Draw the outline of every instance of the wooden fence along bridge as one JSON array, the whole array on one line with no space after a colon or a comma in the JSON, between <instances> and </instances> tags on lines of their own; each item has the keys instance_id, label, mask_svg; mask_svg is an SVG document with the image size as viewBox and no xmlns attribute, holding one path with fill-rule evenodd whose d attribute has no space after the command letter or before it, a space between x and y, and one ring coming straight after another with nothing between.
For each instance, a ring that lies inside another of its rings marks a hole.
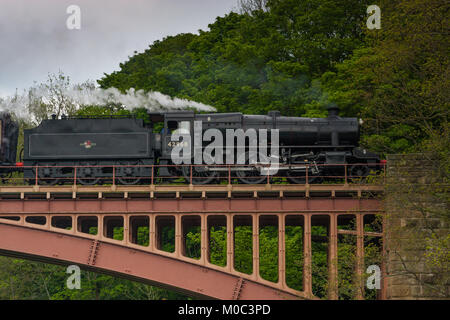
<instances>
[{"instance_id":1,"label":"wooden fence along bridge","mask_svg":"<svg viewBox=\"0 0 450 320\"><path fill-rule=\"evenodd\" d=\"M382 243L383 231L365 228L383 214L378 196L383 193L383 186L348 183L346 175L342 184L307 184L303 185L281 184L241 185L235 184L205 185L119 185L99 186L61 185L47 186L37 184L28 186L0 186L0 254L10 256L65 265L75 264L85 269L119 276L171 289L202 298L229 299L318 299L314 286L316 281L312 248L315 241L326 244L327 251L326 274L327 279L326 298L339 299L339 238L343 236L355 237L355 270L358 281L355 298L364 299L364 284L362 280L367 264L364 260L365 239L378 239ZM278 282L265 280L260 273L260 230L268 225L278 228ZM286 228L299 225L302 231L301 290L286 280L287 260L291 254L286 248ZM252 239L246 248L253 258L251 273L245 273L236 266L237 256L235 239L236 229L243 226L251 229ZM225 266L214 264L211 258L211 231L219 228L226 231ZM186 250L187 232L197 227L201 241L199 256L191 257ZM173 250L164 250L165 235L169 229L174 231ZM145 244L137 240L142 227L147 229ZM317 226L324 228L326 236L317 236L313 232ZM122 240L114 240L114 232L123 227ZM383 284L377 298L384 298L385 288ZM345 225L353 228L340 228Z\"/></svg>"}]
</instances>

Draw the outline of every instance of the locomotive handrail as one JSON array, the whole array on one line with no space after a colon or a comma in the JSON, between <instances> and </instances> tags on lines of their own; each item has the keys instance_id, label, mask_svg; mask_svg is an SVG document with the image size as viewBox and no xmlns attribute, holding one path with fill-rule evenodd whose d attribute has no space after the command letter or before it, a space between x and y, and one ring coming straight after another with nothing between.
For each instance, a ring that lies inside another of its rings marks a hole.
<instances>
[{"instance_id":1,"label":"locomotive handrail","mask_svg":"<svg viewBox=\"0 0 450 320\"><path fill-rule=\"evenodd\" d=\"M80 120L87 119L132 119L136 119L138 118L134 115L101 115L91 116L88 115L84 116L69 116L61 117L61 119L54 119L57 120L75 120L82 119Z\"/></svg>"}]
</instances>

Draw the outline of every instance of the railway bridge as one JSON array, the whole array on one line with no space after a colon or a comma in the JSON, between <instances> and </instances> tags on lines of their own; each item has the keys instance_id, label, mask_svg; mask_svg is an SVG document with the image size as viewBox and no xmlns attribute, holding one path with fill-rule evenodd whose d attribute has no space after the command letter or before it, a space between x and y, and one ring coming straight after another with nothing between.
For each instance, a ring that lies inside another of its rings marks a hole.
<instances>
[{"instance_id":1,"label":"railway bridge","mask_svg":"<svg viewBox=\"0 0 450 320\"><path fill-rule=\"evenodd\" d=\"M365 226L383 211L376 196L383 191L381 186L352 184L318 185L299 185L268 184L264 185L202 185L98 186L0 186L0 254L10 256L65 265L75 264L85 269L106 273L160 286L203 298L228 299L317 299L313 291L312 242L316 240L312 230L316 226L324 226L328 235L319 241L327 242L328 254L328 299L338 299L338 236L343 235L353 235L356 239L356 261L355 272L361 276L364 272L364 237L382 238L384 233L365 230ZM303 242L302 290L294 289L286 280L286 230L287 226L301 226ZM275 225L278 229L278 282L264 280L259 271L261 254L259 248L261 227ZM253 259L252 273L240 272L235 263L235 231L238 226L247 226L251 228L253 242L249 246ZM226 230L226 264L221 266L214 264L211 259L211 229L220 227ZM200 229L201 247L198 257L189 256L186 251L187 232L193 225ZM173 249L168 251L163 249L164 233L167 228L172 228L175 233ZM147 242L138 244L137 238L141 227L148 227ZM357 222L353 230L345 230L338 227L352 219ZM122 240L114 240L114 232L119 227L123 228ZM362 299L364 294L361 289L357 294L357 298Z\"/></svg>"}]
</instances>

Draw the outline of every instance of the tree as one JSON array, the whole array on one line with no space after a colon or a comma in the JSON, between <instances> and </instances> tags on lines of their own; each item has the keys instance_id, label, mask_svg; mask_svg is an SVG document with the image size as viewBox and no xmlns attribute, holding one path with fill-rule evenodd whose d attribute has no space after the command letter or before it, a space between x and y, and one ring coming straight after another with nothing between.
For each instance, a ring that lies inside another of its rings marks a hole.
<instances>
[{"instance_id":1,"label":"tree","mask_svg":"<svg viewBox=\"0 0 450 320\"><path fill-rule=\"evenodd\" d=\"M39 123L44 119L48 119L50 115L54 114L58 117L64 114L67 115L73 115L75 112L77 107L76 103L68 93L71 87L70 78L59 71L59 74L49 74L48 77L47 82L30 88L28 92L29 101L28 110L34 117L36 122Z\"/></svg>"},{"instance_id":2,"label":"tree","mask_svg":"<svg viewBox=\"0 0 450 320\"><path fill-rule=\"evenodd\" d=\"M420 152L431 142L430 138L436 135L448 141L449 94L449 81L448 36L445 32L446 14L449 6L447 2L442 0L422 1L383 1L379 4L382 8L383 20L382 29L367 31L368 42L370 46L356 50L352 57L341 64L337 65L337 72L327 72L321 77L331 100L344 108L360 115L365 120L362 143L376 152L388 153Z\"/></svg>"},{"instance_id":3,"label":"tree","mask_svg":"<svg viewBox=\"0 0 450 320\"><path fill-rule=\"evenodd\" d=\"M264 11L268 10L268 5L267 7L268 0L238 0L238 8L240 13L244 13L251 14L255 11Z\"/></svg>"},{"instance_id":4,"label":"tree","mask_svg":"<svg viewBox=\"0 0 450 320\"><path fill-rule=\"evenodd\" d=\"M449 217L448 212L448 185L450 168L449 97L448 21L447 14L450 6L446 0L382 1L379 5L382 9L382 29L367 31L367 46L356 50L351 58L337 65L337 72L328 72L322 75L322 80L331 100L346 109L358 113L366 121L363 127L362 144L374 151L381 153L418 153L400 160L391 156L392 165L388 171L393 174L385 186L387 197L384 202L388 214L387 219L390 259L393 265L391 276L402 277L406 283L411 283L417 296L420 289L425 296L448 297L448 282L449 268L448 250L450 246L448 234Z\"/></svg>"},{"instance_id":5,"label":"tree","mask_svg":"<svg viewBox=\"0 0 450 320\"><path fill-rule=\"evenodd\" d=\"M301 116L324 116L328 100L319 83L315 80L327 71L335 71L336 64L348 57L354 49L362 46L364 42L362 28L366 8L365 1L349 0L340 5L331 0L309 1L280 0L267 2L267 10L256 10L249 14L231 13L223 17L218 17L214 23L210 24L208 31L200 31L200 35L184 34L168 37L151 45L144 53L136 54L120 66L120 70L105 76L97 82L104 88L116 87L123 92L131 88L140 89L147 91L156 90L169 95L193 100L215 106L219 112L238 112L264 114L271 110L280 110L284 115ZM258 7L260 2L244 1L243 4L253 7Z\"/></svg>"}]
</instances>

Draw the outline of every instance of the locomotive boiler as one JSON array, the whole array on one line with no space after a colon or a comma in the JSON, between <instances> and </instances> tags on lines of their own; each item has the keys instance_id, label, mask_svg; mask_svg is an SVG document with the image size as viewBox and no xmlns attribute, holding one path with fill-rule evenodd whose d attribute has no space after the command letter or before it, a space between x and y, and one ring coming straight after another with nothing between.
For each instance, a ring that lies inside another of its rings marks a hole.
<instances>
[{"instance_id":1,"label":"locomotive boiler","mask_svg":"<svg viewBox=\"0 0 450 320\"><path fill-rule=\"evenodd\" d=\"M337 108L331 107L327 118L307 118L282 116L279 112L273 111L266 115L245 115L241 113L225 113L197 114L192 111L149 112L146 120L129 117L62 118L45 120L36 128L24 131L24 178L31 182L38 178L42 183L55 184L72 183L76 176L78 184L91 185L114 182L127 185L148 183L150 177L175 179L183 176L194 184L203 184L214 183L231 172L239 182L249 184L264 183L268 178L262 173L264 167L258 161L229 167L208 162L193 166L177 166L173 161L173 149L183 142L173 140L173 133L181 131L193 136L195 123L202 122L202 134L209 129L215 129L225 134L229 129L246 131L252 129L257 130L266 129L269 137L272 130L278 130L279 138L279 149L276 156L280 166L276 177L285 177L292 183L301 183L317 181L319 177L338 177L347 174L354 177L365 177L373 170L380 170L379 157L375 154L358 147L360 124L358 118L347 118L339 117ZM245 149L235 151L236 155L248 153ZM205 149L209 143L202 141L201 149ZM348 164L348 172L344 174L344 164Z\"/></svg>"}]
</instances>

